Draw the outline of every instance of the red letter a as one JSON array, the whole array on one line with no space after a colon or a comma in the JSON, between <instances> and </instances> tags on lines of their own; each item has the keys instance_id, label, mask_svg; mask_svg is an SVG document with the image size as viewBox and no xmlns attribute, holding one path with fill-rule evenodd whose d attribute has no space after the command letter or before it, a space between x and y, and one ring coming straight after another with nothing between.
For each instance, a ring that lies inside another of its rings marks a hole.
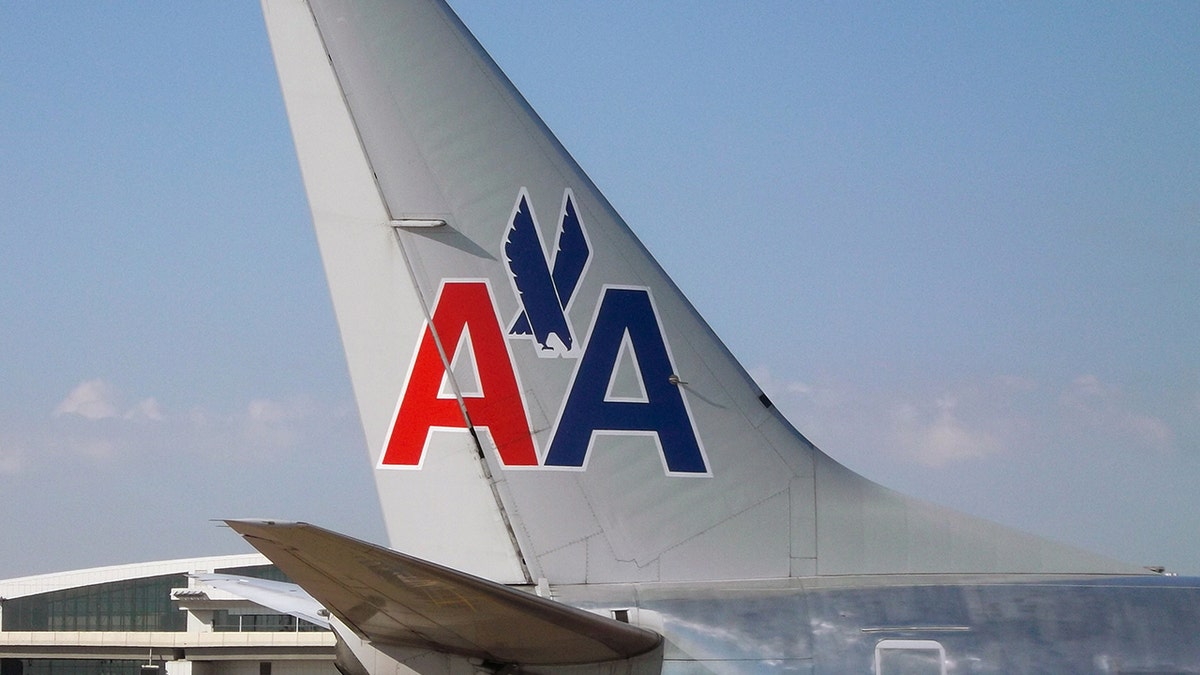
<instances>
[{"instance_id":1,"label":"red letter a","mask_svg":"<svg viewBox=\"0 0 1200 675\"><path fill-rule=\"evenodd\" d=\"M489 287L485 281L443 282L432 315L432 324L445 350L453 350L459 345L470 345L478 376L479 392L463 393L463 401L473 427L488 429L504 466L537 466L537 459L524 407L506 343L500 329ZM429 436L435 428L466 429L467 423L457 400L451 396L439 395L444 377L448 376L430 329L427 324L403 391L381 461L382 466L418 467L421 463ZM460 343L465 329L471 340ZM447 357L453 359L455 355L449 351Z\"/></svg>"}]
</instances>

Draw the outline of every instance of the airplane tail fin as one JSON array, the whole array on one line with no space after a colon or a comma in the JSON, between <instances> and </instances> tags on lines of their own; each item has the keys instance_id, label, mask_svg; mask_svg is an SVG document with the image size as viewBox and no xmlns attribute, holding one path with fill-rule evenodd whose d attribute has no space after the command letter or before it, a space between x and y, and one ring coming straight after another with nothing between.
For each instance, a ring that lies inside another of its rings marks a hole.
<instances>
[{"instance_id":1,"label":"airplane tail fin","mask_svg":"<svg viewBox=\"0 0 1200 675\"><path fill-rule=\"evenodd\" d=\"M440 0L404 1L262 0L271 41L393 548L504 583L670 581L893 572L1129 572L1128 567L897 495L848 471L814 447L783 418L451 10Z\"/></svg>"}]
</instances>

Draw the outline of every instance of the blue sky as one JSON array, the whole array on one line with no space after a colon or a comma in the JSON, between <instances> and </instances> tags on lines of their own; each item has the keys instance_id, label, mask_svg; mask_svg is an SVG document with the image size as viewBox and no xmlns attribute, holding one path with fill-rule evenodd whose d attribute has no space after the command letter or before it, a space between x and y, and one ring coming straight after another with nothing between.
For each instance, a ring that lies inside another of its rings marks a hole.
<instances>
[{"instance_id":1,"label":"blue sky","mask_svg":"<svg viewBox=\"0 0 1200 675\"><path fill-rule=\"evenodd\" d=\"M798 427L832 456L885 485L1000 522L1129 561L1200 575L1200 153L1200 5L1193 3L960 4L527 2L512 4L457 0L454 7L727 343ZM307 520L375 541L384 539L364 447L258 5L213 3L7 3L0 10L0 225L0 578L88 566L247 550L237 537L208 519L265 516Z\"/></svg>"}]
</instances>

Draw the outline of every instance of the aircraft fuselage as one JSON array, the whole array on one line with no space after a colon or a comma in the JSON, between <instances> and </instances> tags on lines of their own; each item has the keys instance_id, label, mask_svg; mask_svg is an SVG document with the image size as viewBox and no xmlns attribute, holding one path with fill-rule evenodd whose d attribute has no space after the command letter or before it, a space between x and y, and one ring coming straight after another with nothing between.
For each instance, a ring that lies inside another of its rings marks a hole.
<instances>
[{"instance_id":1,"label":"aircraft fuselage","mask_svg":"<svg viewBox=\"0 0 1200 675\"><path fill-rule=\"evenodd\" d=\"M934 576L835 577L711 584L662 584L556 587L556 597L568 603L630 619L665 635L663 672L927 673L1015 672L1191 672L1200 660L1200 642L1194 638L1200 623L1200 578L1149 577L938 575Z\"/></svg>"}]
</instances>

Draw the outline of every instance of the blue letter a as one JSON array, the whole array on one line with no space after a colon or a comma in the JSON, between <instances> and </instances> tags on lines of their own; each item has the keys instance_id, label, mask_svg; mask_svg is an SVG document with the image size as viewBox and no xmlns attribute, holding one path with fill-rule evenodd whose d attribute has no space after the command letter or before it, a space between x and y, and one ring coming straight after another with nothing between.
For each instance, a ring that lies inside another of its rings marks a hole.
<instances>
[{"instance_id":1,"label":"blue letter a","mask_svg":"<svg viewBox=\"0 0 1200 675\"><path fill-rule=\"evenodd\" d=\"M652 432L657 435L668 473L706 474L708 470L680 388L672 379L673 367L648 290L608 287L605 291L545 460L545 466L584 467L593 432ZM621 359L623 344L632 350L644 395L638 400L609 396L609 390Z\"/></svg>"}]
</instances>

